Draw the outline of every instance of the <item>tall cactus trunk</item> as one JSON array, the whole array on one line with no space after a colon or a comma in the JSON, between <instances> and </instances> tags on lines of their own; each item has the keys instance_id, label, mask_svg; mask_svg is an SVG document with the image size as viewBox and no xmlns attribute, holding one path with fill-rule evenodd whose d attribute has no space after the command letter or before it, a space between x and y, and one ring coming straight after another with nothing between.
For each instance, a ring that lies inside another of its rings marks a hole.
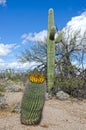
<instances>
[{"instance_id":1,"label":"tall cactus trunk","mask_svg":"<svg viewBox=\"0 0 86 130\"><path fill-rule=\"evenodd\" d=\"M55 33L54 18L54 13L53 9L49 9L48 16L48 28L47 43L47 82L49 93L50 95L51 93L51 89L52 89L54 85L54 81L55 77L54 79L55 71L54 73L55 69L54 71L55 67L55 42L54 37Z\"/></svg>"}]
</instances>

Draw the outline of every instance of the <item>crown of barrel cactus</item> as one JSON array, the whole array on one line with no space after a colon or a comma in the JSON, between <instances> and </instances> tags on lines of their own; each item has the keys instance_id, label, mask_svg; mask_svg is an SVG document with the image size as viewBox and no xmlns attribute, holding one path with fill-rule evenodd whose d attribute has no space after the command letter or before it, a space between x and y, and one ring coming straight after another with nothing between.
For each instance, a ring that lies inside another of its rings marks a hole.
<instances>
[{"instance_id":1,"label":"crown of barrel cactus","mask_svg":"<svg viewBox=\"0 0 86 130\"><path fill-rule=\"evenodd\" d=\"M44 75L39 73L30 73L29 78L30 81L34 83L43 83L45 79Z\"/></svg>"},{"instance_id":2,"label":"crown of barrel cactus","mask_svg":"<svg viewBox=\"0 0 86 130\"><path fill-rule=\"evenodd\" d=\"M45 85L44 81L45 79L43 75L42 74L33 72L33 73L30 74L28 80L29 78L29 80L26 85L26 86L22 100L21 109L21 123L27 125L35 125L39 123L40 123L42 116L42 111L44 103L45 97Z\"/></svg>"}]
</instances>

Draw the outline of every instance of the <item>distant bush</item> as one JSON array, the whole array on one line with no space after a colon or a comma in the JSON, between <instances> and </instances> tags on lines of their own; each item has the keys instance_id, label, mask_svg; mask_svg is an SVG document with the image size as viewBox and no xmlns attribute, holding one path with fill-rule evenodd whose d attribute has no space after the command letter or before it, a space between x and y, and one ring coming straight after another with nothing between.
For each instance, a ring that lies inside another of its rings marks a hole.
<instances>
[{"instance_id":1,"label":"distant bush","mask_svg":"<svg viewBox=\"0 0 86 130\"><path fill-rule=\"evenodd\" d=\"M63 79L65 78L61 79L63 78L56 78L55 81L55 86L56 86L58 90L63 90L65 92L70 93L68 94L73 95L73 92L76 88L79 89L83 87L84 81L83 79L77 78L73 77L75 78L69 78Z\"/></svg>"},{"instance_id":2,"label":"distant bush","mask_svg":"<svg viewBox=\"0 0 86 130\"><path fill-rule=\"evenodd\" d=\"M0 93L3 92L5 92L5 88L1 86L0 87Z\"/></svg>"}]
</instances>

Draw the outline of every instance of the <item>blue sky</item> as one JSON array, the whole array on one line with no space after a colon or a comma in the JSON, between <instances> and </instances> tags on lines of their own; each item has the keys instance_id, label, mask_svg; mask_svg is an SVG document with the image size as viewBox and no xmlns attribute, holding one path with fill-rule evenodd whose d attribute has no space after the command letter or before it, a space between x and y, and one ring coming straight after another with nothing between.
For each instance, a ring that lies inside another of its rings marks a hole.
<instances>
[{"instance_id":1,"label":"blue sky","mask_svg":"<svg viewBox=\"0 0 86 130\"><path fill-rule=\"evenodd\" d=\"M32 42L28 42L28 44L23 44L23 38L21 37L25 37L26 34L33 33L37 33L42 31L43 30L47 30L47 26L48 10L49 8L53 8L54 9L55 19L55 25L59 28L57 29L61 29L66 26L67 22L71 20L71 18L79 15L85 11L86 11L86 0L0 0L0 42L1 46L0 51L1 49L0 56L0 61L7 62L16 62L16 56L14 55L19 55L19 53L27 47L31 46Z\"/></svg>"}]
</instances>

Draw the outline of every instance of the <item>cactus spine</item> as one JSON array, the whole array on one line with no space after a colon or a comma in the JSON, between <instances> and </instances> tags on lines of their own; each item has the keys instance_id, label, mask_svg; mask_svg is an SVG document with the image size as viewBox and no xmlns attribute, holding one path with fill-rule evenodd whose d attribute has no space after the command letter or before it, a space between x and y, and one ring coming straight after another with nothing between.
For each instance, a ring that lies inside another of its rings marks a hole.
<instances>
[{"instance_id":1,"label":"cactus spine","mask_svg":"<svg viewBox=\"0 0 86 130\"><path fill-rule=\"evenodd\" d=\"M54 79L55 71L54 73L55 69L54 71L55 67L55 42L54 38L56 30L55 26L54 25L54 13L53 9L49 9L48 16L48 28L47 43L47 81L49 92L50 94L51 92L51 90L54 85Z\"/></svg>"}]
</instances>

